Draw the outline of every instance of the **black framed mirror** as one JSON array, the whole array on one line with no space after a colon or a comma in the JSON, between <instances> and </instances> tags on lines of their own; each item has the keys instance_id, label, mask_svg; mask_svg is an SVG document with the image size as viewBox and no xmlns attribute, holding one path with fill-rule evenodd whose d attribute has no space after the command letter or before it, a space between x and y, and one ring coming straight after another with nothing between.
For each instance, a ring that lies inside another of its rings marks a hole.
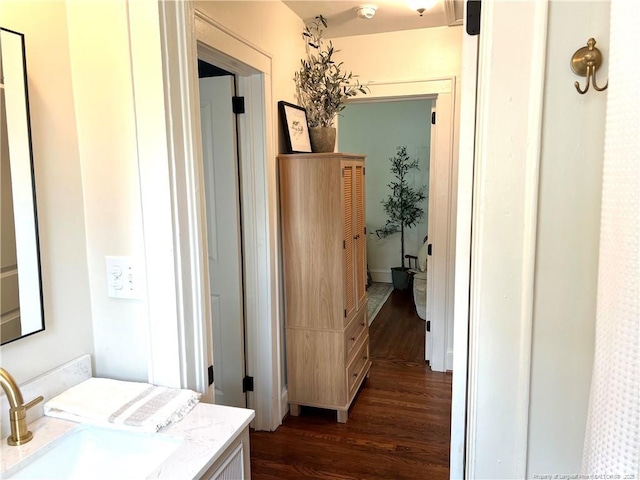
<instances>
[{"instance_id":1,"label":"black framed mirror","mask_svg":"<svg viewBox=\"0 0 640 480\"><path fill-rule=\"evenodd\" d=\"M24 34L0 27L0 158L1 162L0 181L0 342L4 344L44 330L44 312L33 160L28 97Z\"/></svg>"}]
</instances>

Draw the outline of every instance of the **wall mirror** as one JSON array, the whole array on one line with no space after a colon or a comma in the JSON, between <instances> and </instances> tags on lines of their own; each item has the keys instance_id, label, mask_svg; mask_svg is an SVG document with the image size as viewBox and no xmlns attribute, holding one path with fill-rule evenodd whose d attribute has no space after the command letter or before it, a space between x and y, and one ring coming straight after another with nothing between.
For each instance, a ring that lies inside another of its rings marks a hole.
<instances>
[{"instance_id":1,"label":"wall mirror","mask_svg":"<svg viewBox=\"0 0 640 480\"><path fill-rule=\"evenodd\" d=\"M24 35L0 27L0 157L1 161L0 180L0 268L0 342L4 344L44 330L44 316L33 163L28 101Z\"/></svg>"}]
</instances>

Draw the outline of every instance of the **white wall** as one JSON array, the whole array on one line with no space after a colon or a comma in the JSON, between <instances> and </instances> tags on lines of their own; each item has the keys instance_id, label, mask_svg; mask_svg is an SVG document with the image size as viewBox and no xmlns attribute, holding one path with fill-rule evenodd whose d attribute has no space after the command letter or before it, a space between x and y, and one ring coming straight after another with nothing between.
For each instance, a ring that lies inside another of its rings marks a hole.
<instances>
[{"instance_id":1,"label":"white wall","mask_svg":"<svg viewBox=\"0 0 640 480\"><path fill-rule=\"evenodd\" d=\"M276 1L196 1L196 9L203 12L221 25L260 49L272 58L272 66L273 120L280 152L286 152L284 140L277 114L277 102L281 100L297 104L295 94L294 73L300 68L300 61L305 53L302 37L303 22L283 2ZM275 160L270 167L275 175Z\"/></svg>"},{"instance_id":2,"label":"white wall","mask_svg":"<svg viewBox=\"0 0 640 480\"><path fill-rule=\"evenodd\" d=\"M85 353L93 354L92 318L87 271L87 257L81 173L74 107L65 4L61 2L46 1L4 1L0 3L0 22L2 26L25 34L28 81L37 201L45 312L45 331L0 347L1 363L20 383Z\"/></svg>"},{"instance_id":3,"label":"white wall","mask_svg":"<svg viewBox=\"0 0 640 480\"><path fill-rule=\"evenodd\" d=\"M131 256L143 264L143 239L132 80L131 75L127 7L123 0L115 0L107 2L84 2L68 1L67 8L72 72L84 195L88 261L95 348L95 375L130 380L147 381L148 325L144 301L113 299L107 297L105 255ZM144 274L140 267L138 281L144 298Z\"/></svg>"},{"instance_id":4,"label":"white wall","mask_svg":"<svg viewBox=\"0 0 640 480\"><path fill-rule=\"evenodd\" d=\"M331 40L339 51L338 55L348 69L359 75L362 82L397 82L459 76L461 71L462 26L444 27L335 38Z\"/></svg>"},{"instance_id":5,"label":"white wall","mask_svg":"<svg viewBox=\"0 0 640 480\"><path fill-rule=\"evenodd\" d=\"M579 95L572 84L578 79L583 87L586 81L572 73L567 62L571 54L586 43L588 37L594 37L604 56L604 63L597 75L600 85L606 84L609 37L609 2L600 1L568 2L556 0L550 3L549 15L540 179L533 330L528 460L527 477L547 473L579 473L589 397L594 348L599 234L605 123L607 92L590 91L585 95Z\"/></svg>"}]
</instances>

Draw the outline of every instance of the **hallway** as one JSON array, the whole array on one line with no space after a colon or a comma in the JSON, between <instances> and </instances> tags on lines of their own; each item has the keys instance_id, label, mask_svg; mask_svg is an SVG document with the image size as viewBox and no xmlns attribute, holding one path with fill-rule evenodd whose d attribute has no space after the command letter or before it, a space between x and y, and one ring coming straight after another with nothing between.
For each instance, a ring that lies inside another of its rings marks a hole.
<instances>
[{"instance_id":1,"label":"hallway","mask_svg":"<svg viewBox=\"0 0 640 480\"><path fill-rule=\"evenodd\" d=\"M365 381L349 413L349 421L345 424L336 423L336 412L303 407L300 418L288 416L276 432L251 432L251 467L253 480L298 479L310 478L329 479L406 479L427 478L435 480L449 478L449 454L452 374L432 372L424 362L424 322L416 315L410 292L394 291L369 328L372 365L369 379Z\"/></svg>"}]
</instances>

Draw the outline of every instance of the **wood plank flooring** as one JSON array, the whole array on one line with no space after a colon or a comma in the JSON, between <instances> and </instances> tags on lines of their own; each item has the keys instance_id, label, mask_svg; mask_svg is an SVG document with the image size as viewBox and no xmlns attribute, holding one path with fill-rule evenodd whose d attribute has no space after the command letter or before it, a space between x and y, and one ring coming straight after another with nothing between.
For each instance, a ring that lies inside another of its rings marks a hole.
<instances>
[{"instance_id":1,"label":"wood plank flooring","mask_svg":"<svg viewBox=\"0 0 640 480\"><path fill-rule=\"evenodd\" d=\"M276 432L251 432L251 467L253 480L298 479L332 479L336 480L363 479L379 480L424 479L436 480L449 478L449 455L451 400L451 374L432 372L424 361L424 322L416 314L410 292L394 291L371 326L370 335L372 365L369 379L365 381L349 412L349 421L345 424L336 423L336 412L303 407L300 417L288 416Z\"/></svg>"}]
</instances>

